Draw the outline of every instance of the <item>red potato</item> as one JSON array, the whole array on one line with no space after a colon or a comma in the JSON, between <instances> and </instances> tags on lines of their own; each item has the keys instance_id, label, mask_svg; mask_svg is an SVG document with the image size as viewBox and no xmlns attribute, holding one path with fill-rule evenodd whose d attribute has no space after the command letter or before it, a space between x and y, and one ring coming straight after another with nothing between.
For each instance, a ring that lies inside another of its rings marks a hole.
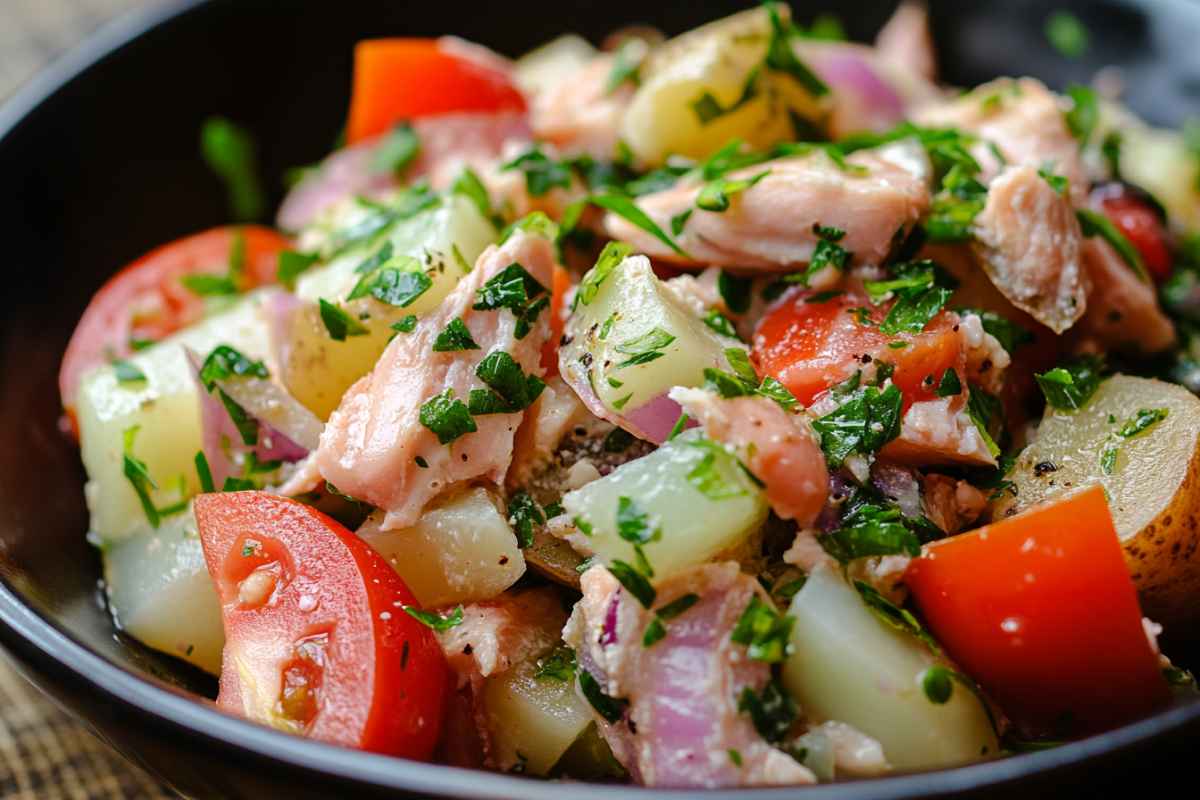
<instances>
[{"instance_id":1,"label":"red potato","mask_svg":"<svg viewBox=\"0 0 1200 800\"><path fill-rule=\"evenodd\" d=\"M402 580L371 547L333 520L303 504L260 491L201 495L193 505L207 565L221 602L226 639L217 704L221 709L294 733L345 746L415 759L430 758L441 728L448 673L442 651L432 632L402 609L417 602Z\"/></svg>"}]
</instances>

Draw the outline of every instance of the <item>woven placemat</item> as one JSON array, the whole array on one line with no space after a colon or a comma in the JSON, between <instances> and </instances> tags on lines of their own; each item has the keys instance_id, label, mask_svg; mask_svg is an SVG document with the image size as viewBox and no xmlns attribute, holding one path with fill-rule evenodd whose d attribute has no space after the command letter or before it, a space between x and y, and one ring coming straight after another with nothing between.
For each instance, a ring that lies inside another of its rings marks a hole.
<instances>
[{"instance_id":1,"label":"woven placemat","mask_svg":"<svg viewBox=\"0 0 1200 800\"><path fill-rule=\"evenodd\" d=\"M7 800L165 800L174 796L145 773L124 760L75 719L62 711L16 673L5 659L0 656L0 798ZM41 68L116 15L159 0L0 0L0 103Z\"/></svg>"}]
</instances>

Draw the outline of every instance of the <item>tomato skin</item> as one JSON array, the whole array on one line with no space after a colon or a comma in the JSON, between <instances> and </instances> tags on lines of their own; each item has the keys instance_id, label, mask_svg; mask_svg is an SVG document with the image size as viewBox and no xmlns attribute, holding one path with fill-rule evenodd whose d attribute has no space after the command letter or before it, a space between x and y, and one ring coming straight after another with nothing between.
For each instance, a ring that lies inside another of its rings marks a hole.
<instances>
[{"instance_id":1,"label":"tomato skin","mask_svg":"<svg viewBox=\"0 0 1200 800\"><path fill-rule=\"evenodd\" d=\"M218 704L222 709L314 738L345 746L416 759L429 759L441 729L448 672L441 649L432 632L401 609L416 602L403 581L371 547L333 520L303 504L261 491L200 495L193 504L205 557L221 602L226 638ZM274 576L264 591L247 590L253 576ZM315 691L286 693L289 676Z\"/></svg>"},{"instance_id":2,"label":"tomato skin","mask_svg":"<svg viewBox=\"0 0 1200 800\"><path fill-rule=\"evenodd\" d=\"M1128 189L1122 184L1107 184L1097 189L1092 198L1099 208L1140 253L1144 264L1156 282L1161 283L1169 277L1172 271L1172 258L1166 228L1162 219L1152 206L1138 197L1136 192Z\"/></svg>"},{"instance_id":3,"label":"tomato skin","mask_svg":"<svg viewBox=\"0 0 1200 800\"><path fill-rule=\"evenodd\" d=\"M755 332L751 357L760 375L770 375L781 381L803 405L809 406L818 395L848 378L874 359L895 364L892 380L904 395L905 409L913 403L934 398L941 378L947 368L956 367L960 378L964 377L961 337L957 329L957 316L944 311L933 319L921 334L888 336L878 330L877 323L886 315L886 307L873 309L865 296L850 293L822 302L807 302L813 295L810 291L797 291L784 296L761 320ZM857 309L871 309L872 326L858 322Z\"/></svg>"},{"instance_id":4,"label":"tomato skin","mask_svg":"<svg viewBox=\"0 0 1200 800\"><path fill-rule=\"evenodd\" d=\"M909 567L904 579L930 628L954 660L985 689L1026 733L1058 735L1099 731L1144 716L1169 701L1170 691L1145 634L1137 598L1101 487L1092 487L1056 502L929 546ZM1068 719L1073 729L1061 730Z\"/></svg>"},{"instance_id":5,"label":"tomato skin","mask_svg":"<svg viewBox=\"0 0 1200 800\"><path fill-rule=\"evenodd\" d=\"M351 145L382 134L400 121L443 113L477 111L526 111L525 99L506 73L487 63L447 49L437 39L396 38L361 41L356 47L352 97L347 128L347 143Z\"/></svg>"},{"instance_id":6,"label":"tomato skin","mask_svg":"<svg viewBox=\"0 0 1200 800\"><path fill-rule=\"evenodd\" d=\"M115 358L129 355L131 337L156 341L200 319L204 311L203 300L183 286L180 279L187 275L199 273L221 274L227 271L234 239L240 232L245 242L245 289L275 282L278 252L292 247L288 239L268 228L257 226L227 226L213 229L186 237L157 248L124 268L110 279L96 292L75 328L60 367L59 386L64 408L70 411L73 407L80 380L90 370Z\"/></svg>"},{"instance_id":7,"label":"tomato skin","mask_svg":"<svg viewBox=\"0 0 1200 800\"><path fill-rule=\"evenodd\" d=\"M549 311L550 317L551 334L543 346L541 357L541 364L547 376L558 375L558 349L565 327L565 321L563 314L566 293L570 290L572 284L570 275L566 269L556 264L553 273L553 282L551 300Z\"/></svg>"}]
</instances>

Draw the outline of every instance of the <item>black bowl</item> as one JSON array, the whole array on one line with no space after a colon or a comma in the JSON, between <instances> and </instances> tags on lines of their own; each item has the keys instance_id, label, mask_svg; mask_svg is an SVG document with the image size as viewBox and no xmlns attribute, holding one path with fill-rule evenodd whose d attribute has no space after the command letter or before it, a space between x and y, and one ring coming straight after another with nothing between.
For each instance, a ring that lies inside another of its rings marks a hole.
<instances>
[{"instance_id":1,"label":"black bowl","mask_svg":"<svg viewBox=\"0 0 1200 800\"><path fill-rule=\"evenodd\" d=\"M563 785L390 759L295 738L218 713L201 695L213 695L213 682L177 661L148 651L116 633L97 596L98 558L84 540L83 477L75 447L58 431L57 367L64 345L89 296L112 271L160 242L226 221L222 188L199 161L197 140L201 119L223 113L249 126L263 145L262 165L270 176L321 157L333 141L345 114L352 43L367 36L457 33L514 55L568 29L599 36L622 23L646 22L675 32L745 5L733 2L643 3L616 0L567 9L556 3L516 2L448 6L367 0L273 2L269 0L190 0L119 21L39 77L0 110L0 217L9 296L0 315L0 582L0 643L33 681L89 722L121 751L189 795L200 797L414 796L559 798ZM1048 10L1032 0L989 2L933 2L935 26L947 79L965 85L1006 73L1037 75L1060 87L1109 62L1122 66L1133 106L1156 123L1176 124L1200 108L1200 5L1180 1L1069 3L1093 32L1091 55L1082 61L1066 62L1046 44L1041 28ZM873 798L1111 790L1128 779L1141 787L1187 772L1186 750L1200 730L1200 704L1191 704L1059 749L943 772L802 790L810 798ZM799 12L802 18L827 9L840 15L853 38L868 39L888 16L892 2L819 2ZM629 795L631 788L573 784L569 790L578 800ZM788 797L798 789L755 791L755 797Z\"/></svg>"}]
</instances>

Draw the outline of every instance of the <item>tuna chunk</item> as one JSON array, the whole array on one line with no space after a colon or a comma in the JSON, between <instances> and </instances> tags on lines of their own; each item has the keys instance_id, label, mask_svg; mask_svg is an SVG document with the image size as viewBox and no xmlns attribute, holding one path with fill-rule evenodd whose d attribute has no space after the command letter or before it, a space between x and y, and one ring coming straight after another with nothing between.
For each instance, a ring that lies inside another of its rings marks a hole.
<instances>
[{"instance_id":1,"label":"tuna chunk","mask_svg":"<svg viewBox=\"0 0 1200 800\"><path fill-rule=\"evenodd\" d=\"M633 84L629 81L609 92L608 83L615 59L615 55L607 54L597 57L580 70L564 76L553 86L535 97L530 113L530 122L537 139L553 143L560 151L572 155L587 154L599 160L611 160L616 152L621 120L634 92Z\"/></svg>"},{"instance_id":2,"label":"tuna chunk","mask_svg":"<svg viewBox=\"0 0 1200 800\"><path fill-rule=\"evenodd\" d=\"M1025 165L1035 169L1049 167L1054 173L1068 178L1070 199L1075 206L1085 204L1089 184L1077 141L1067 127L1063 113L1063 102L1040 82L1030 78L1002 79L981 86L971 92L947 102L925 107L914 113L914 122L933 127L951 127L977 135L982 140L971 152L984 168L983 178L987 180L999 173L1004 166L995 156L990 145L994 145L1008 165Z\"/></svg>"},{"instance_id":3,"label":"tuna chunk","mask_svg":"<svg viewBox=\"0 0 1200 800\"><path fill-rule=\"evenodd\" d=\"M922 500L925 516L946 534L953 534L965 529L977 520L987 506L987 496L968 482L939 474L929 474L924 477Z\"/></svg>"},{"instance_id":4,"label":"tuna chunk","mask_svg":"<svg viewBox=\"0 0 1200 800\"><path fill-rule=\"evenodd\" d=\"M895 461L921 466L931 464L956 464L992 466L996 463L978 429L967 412L965 394L913 403L904 415L899 436L883 448L880 455Z\"/></svg>"},{"instance_id":5,"label":"tuna chunk","mask_svg":"<svg viewBox=\"0 0 1200 800\"><path fill-rule=\"evenodd\" d=\"M531 136L524 114L510 113L468 113L440 115L417 120L412 124L420 142L419 155L404 173L403 180L409 183L425 177L435 189L448 188L466 165L478 169L500 157L505 143L512 140L528 142ZM400 185L399 176L386 169L380 170L373 162L385 136L337 151L328 157L287 195L278 213L277 223L284 230L297 231L312 223L324 212L342 201L356 196L379 197Z\"/></svg>"},{"instance_id":6,"label":"tuna chunk","mask_svg":"<svg viewBox=\"0 0 1200 800\"><path fill-rule=\"evenodd\" d=\"M473 419L478 431L465 434L444 446L420 420L421 406L449 389L455 398L465 403L471 389L486 388L475 373L480 360L494 352L507 352L526 374L541 374L540 353L550 331L547 313L542 313L524 338L516 338L516 318L510 310L473 310L479 288L511 264L518 263L544 287L549 287L555 258L553 246L547 239L518 230L504 245L488 247L475 266L435 311L419 321L414 332L393 338L373 370L351 387L328 422L317 449L317 463L322 476L347 494L386 510L383 531L414 525L428 501L454 485L480 478L500 485L510 464L515 433L524 412L478 415ZM462 320L479 349L434 353L433 342L452 320Z\"/></svg>"},{"instance_id":7,"label":"tuna chunk","mask_svg":"<svg viewBox=\"0 0 1200 800\"><path fill-rule=\"evenodd\" d=\"M694 593L700 600L666 625L666 637L649 647L642 646L643 631L653 618L602 565L591 568L582 577L583 595L564 631L564 639L576 649L581 669L589 671L606 694L629 702L625 717L612 724L597 715L597 723L617 758L641 785L681 788L711 788L815 783L811 771L761 738L747 714L737 711L738 698L746 687L758 693L771 677L768 664L747 659L744 647L731 641L731 632L752 597L764 594L754 579L741 573L735 563L700 566L665 581L658 588L659 603L665 604ZM729 751L737 751L740 763L735 763Z\"/></svg>"},{"instance_id":8,"label":"tuna chunk","mask_svg":"<svg viewBox=\"0 0 1200 800\"><path fill-rule=\"evenodd\" d=\"M1077 326L1082 342L1103 350L1116 349L1155 354L1167 349L1175 343L1175 332L1173 324L1160 308L1153 284L1141 280L1110 245L1101 238L1093 237L1083 241L1082 262L1093 289L1088 296L1087 311Z\"/></svg>"},{"instance_id":9,"label":"tuna chunk","mask_svg":"<svg viewBox=\"0 0 1200 800\"><path fill-rule=\"evenodd\" d=\"M841 169L823 153L777 160L728 174L730 180L751 178L769 169L767 176L750 188L731 197L731 206L724 212L703 211L694 207L702 185L686 180L674 187L642 197L638 205L664 230L671 230L671 219L694 208L676 242L693 258L681 258L657 239L611 212L604 222L611 237L632 243L637 251L662 260L678 261L682 266L725 265L751 271L780 272L796 270L808 263L819 240L813 226L833 227L847 232L839 244L852 253L854 263L882 263L892 249L897 231L910 229L929 206L928 164L923 155L905 142L875 151L860 151L849 158L850 169Z\"/></svg>"},{"instance_id":10,"label":"tuna chunk","mask_svg":"<svg viewBox=\"0 0 1200 800\"><path fill-rule=\"evenodd\" d=\"M1067 331L1084 313L1087 306L1087 281L1081 262L1082 234L1072 206L1031 166L1008 167L991 183L985 208L977 217L974 225L975 249L991 281L1008 300L1057 333Z\"/></svg>"},{"instance_id":11,"label":"tuna chunk","mask_svg":"<svg viewBox=\"0 0 1200 800\"><path fill-rule=\"evenodd\" d=\"M774 512L783 519L795 520L801 527L811 525L822 509L828 496L829 482L825 460L817 440L804 417L786 411L773 400L763 397L722 398L711 391L676 387L670 391L670 398L679 403L686 413L701 424L709 437L732 448L743 460L749 469L766 487L767 498Z\"/></svg>"}]
</instances>

